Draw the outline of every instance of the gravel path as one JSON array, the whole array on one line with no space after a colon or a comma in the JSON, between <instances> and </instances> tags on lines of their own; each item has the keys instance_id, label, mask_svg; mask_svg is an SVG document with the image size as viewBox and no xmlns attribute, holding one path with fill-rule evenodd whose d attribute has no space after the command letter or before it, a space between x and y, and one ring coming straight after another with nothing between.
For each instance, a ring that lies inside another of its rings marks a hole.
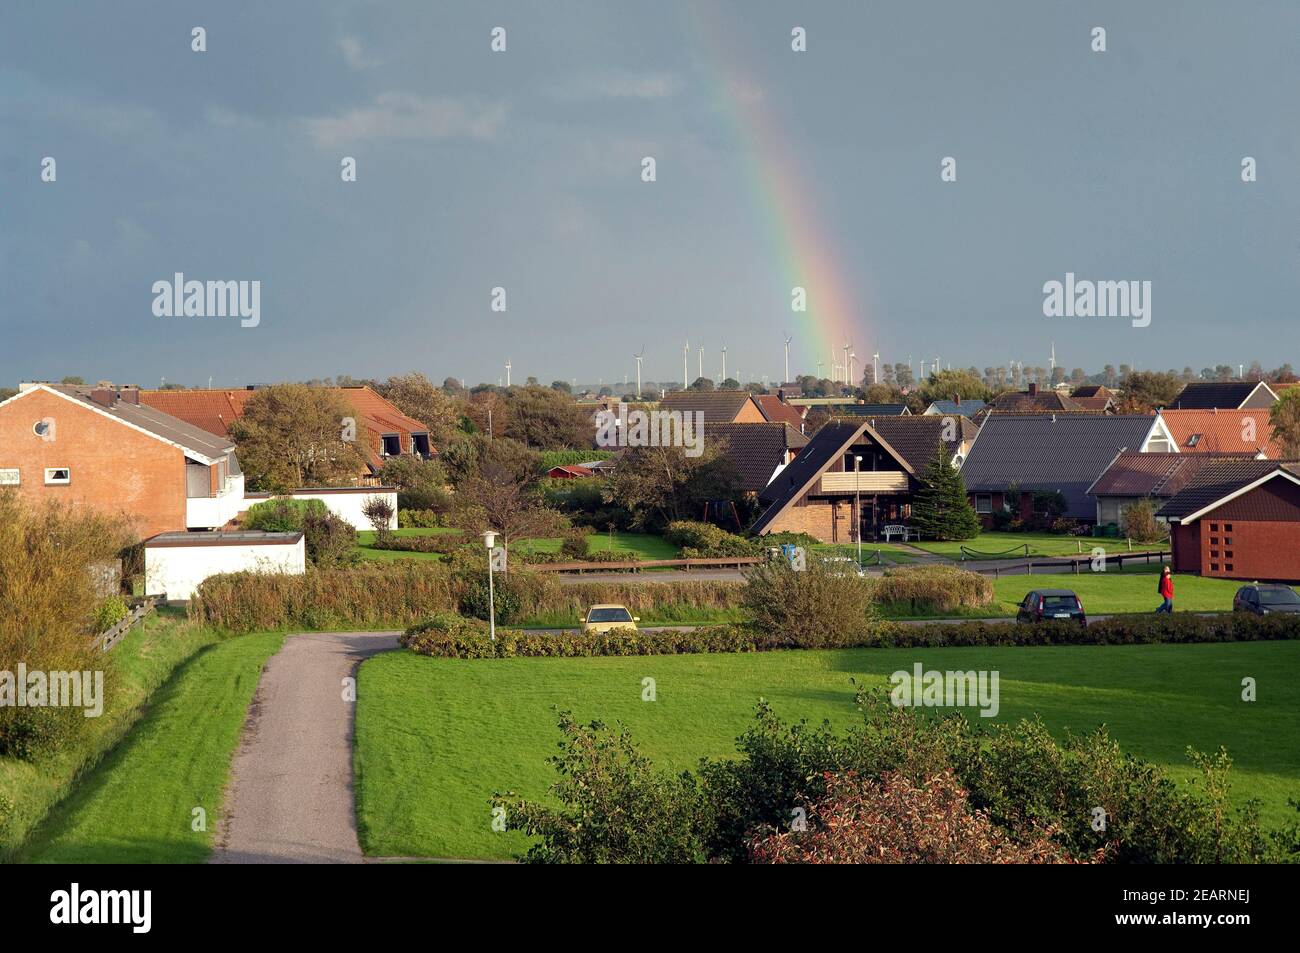
<instances>
[{"instance_id":1,"label":"gravel path","mask_svg":"<svg viewBox=\"0 0 1300 953\"><path fill-rule=\"evenodd\" d=\"M352 749L355 702L344 700L344 678L355 677L359 662L374 654L397 648L397 632L319 633L290 636L264 669L232 767L223 821L211 863L362 863L356 830L352 783Z\"/></svg>"}]
</instances>

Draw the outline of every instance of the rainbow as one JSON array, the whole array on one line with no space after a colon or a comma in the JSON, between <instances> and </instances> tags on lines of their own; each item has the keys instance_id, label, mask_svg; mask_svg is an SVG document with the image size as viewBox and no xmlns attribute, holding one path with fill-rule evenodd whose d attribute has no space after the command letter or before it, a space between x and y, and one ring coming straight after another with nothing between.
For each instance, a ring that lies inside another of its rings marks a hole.
<instances>
[{"instance_id":1,"label":"rainbow","mask_svg":"<svg viewBox=\"0 0 1300 953\"><path fill-rule=\"evenodd\" d=\"M715 78L713 97L720 114L726 117L743 156L746 175L789 301L790 289L799 285L807 290L807 311L790 315L797 325L793 333L804 352L791 351L791 374L814 373L820 360L822 376L830 377L832 354L837 364L843 362L843 345L852 341L857 355L854 376L860 380L863 366L870 366L870 352L877 339L869 325L861 297L853 291L837 251L818 221L818 204L791 143L774 114L754 92L758 88L734 46L735 29L717 19L713 3L689 3L692 19L688 29L704 46L700 54Z\"/></svg>"}]
</instances>

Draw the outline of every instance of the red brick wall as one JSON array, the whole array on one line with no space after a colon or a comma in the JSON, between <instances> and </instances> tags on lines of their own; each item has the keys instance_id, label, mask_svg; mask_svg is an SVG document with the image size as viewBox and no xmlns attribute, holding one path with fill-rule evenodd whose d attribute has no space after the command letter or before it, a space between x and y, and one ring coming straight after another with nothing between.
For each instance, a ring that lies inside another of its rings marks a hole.
<instances>
[{"instance_id":1,"label":"red brick wall","mask_svg":"<svg viewBox=\"0 0 1300 953\"><path fill-rule=\"evenodd\" d=\"M768 528L768 532L799 532L811 534L824 542L846 541L850 528L847 522L851 518L845 509L841 506L838 516L831 501L813 499L805 505L791 505L771 522Z\"/></svg>"},{"instance_id":2,"label":"red brick wall","mask_svg":"<svg viewBox=\"0 0 1300 953\"><path fill-rule=\"evenodd\" d=\"M141 538L165 531L185 529L186 499L184 454L178 449L68 399L46 392L30 392L0 408L0 469L20 469L19 495L34 501L54 500L88 506L110 514L128 514ZM44 482L44 469L65 466L72 472L69 485L46 486ZM33 433L33 425L45 418L54 423L54 439L48 441Z\"/></svg>"},{"instance_id":3,"label":"red brick wall","mask_svg":"<svg viewBox=\"0 0 1300 953\"><path fill-rule=\"evenodd\" d=\"M1206 576L1247 580L1273 580L1300 581L1300 521L1227 521L1215 519L1213 513L1201 519L1199 571Z\"/></svg>"}]
</instances>

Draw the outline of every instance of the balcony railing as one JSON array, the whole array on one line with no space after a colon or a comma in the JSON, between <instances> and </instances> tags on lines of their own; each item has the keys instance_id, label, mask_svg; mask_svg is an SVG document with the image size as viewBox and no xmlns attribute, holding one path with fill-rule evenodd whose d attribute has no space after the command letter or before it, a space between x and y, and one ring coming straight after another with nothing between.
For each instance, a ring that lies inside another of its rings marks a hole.
<instances>
[{"instance_id":1,"label":"balcony railing","mask_svg":"<svg viewBox=\"0 0 1300 953\"><path fill-rule=\"evenodd\" d=\"M189 529L219 528L229 522L244 508L244 475L230 476L220 493L213 497L189 497L186 502L186 524Z\"/></svg>"},{"instance_id":2,"label":"balcony railing","mask_svg":"<svg viewBox=\"0 0 1300 953\"><path fill-rule=\"evenodd\" d=\"M834 493L852 493L856 491L862 493L906 493L909 488L907 473L900 471L863 471L857 473L851 471L822 474L818 491L823 494Z\"/></svg>"}]
</instances>

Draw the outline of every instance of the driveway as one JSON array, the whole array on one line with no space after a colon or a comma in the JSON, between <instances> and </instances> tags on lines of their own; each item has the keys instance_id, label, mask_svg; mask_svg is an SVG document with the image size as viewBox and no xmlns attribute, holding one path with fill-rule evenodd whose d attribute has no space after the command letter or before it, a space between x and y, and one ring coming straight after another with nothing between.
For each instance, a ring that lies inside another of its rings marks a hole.
<instances>
[{"instance_id":1,"label":"driveway","mask_svg":"<svg viewBox=\"0 0 1300 953\"><path fill-rule=\"evenodd\" d=\"M357 837L353 799L352 751L355 702L344 700L344 678L355 677L359 662L375 654L397 648L397 632L317 633L290 636L264 669L245 724L239 748L233 762L222 825L218 829L212 863L361 863L362 856Z\"/></svg>"}]
</instances>

